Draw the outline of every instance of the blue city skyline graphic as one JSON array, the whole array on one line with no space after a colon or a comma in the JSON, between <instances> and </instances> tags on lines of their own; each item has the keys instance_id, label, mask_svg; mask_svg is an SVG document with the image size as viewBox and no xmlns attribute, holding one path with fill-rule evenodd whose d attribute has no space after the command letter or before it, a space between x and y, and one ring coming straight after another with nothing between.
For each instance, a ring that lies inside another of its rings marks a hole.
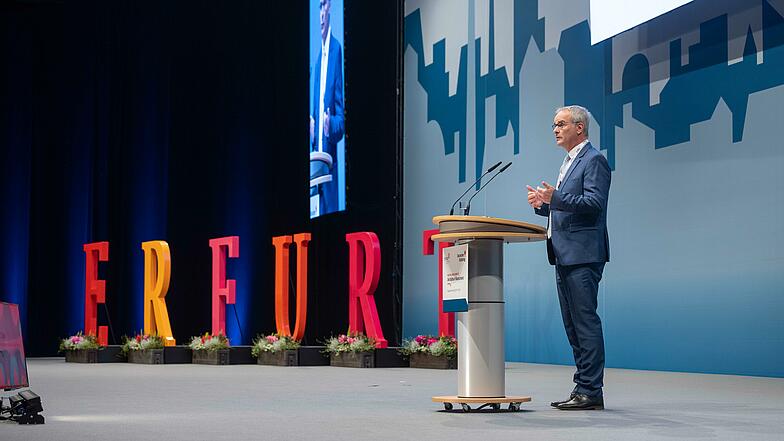
<instances>
[{"instance_id":1,"label":"blue city skyline graphic","mask_svg":"<svg viewBox=\"0 0 784 441\"><path fill-rule=\"evenodd\" d=\"M681 62L682 38L669 41L669 79L661 91L658 104L650 104L651 82L649 60L642 52L631 56L624 65L620 91L612 92L612 38L591 46L589 25L587 19L561 32L558 50L564 66L564 104L578 104L590 109L601 130L598 148L605 151L611 168L615 169L615 127L623 128L623 106L631 103L632 117L653 130L655 149L670 147L690 141L690 131L694 124L710 120L721 99L732 114L732 143L742 142L749 95L784 84L784 18L765 0L760 0L762 19L762 48L756 43L750 26L747 30L742 60L729 65L728 14L720 15L699 24L699 42L688 48L688 65ZM468 102L468 45L460 47L456 94L449 95L449 73L446 68L446 39L434 43L432 64L426 65L421 13L418 8L406 16L404 50L410 46L417 54L417 80L427 95L427 120L438 122L444 144L444 156L458 154L458 182L465 182L471 172L467 169L467 114L473 104L476 120L474 168L471 179L479 178L484 168L486 131L494 128L485 126L486 98L495 97L495 139L505 136L509 125L514 140L513 155L520 153L520 81L510 86L505 66L495 67L495 0L489 0L488 71L483 76L479 62L474 62L475 100ZM538 18L538 0L514 0L514 57L512 78L518 78L531 39L540 53L545 51L545 18ZM473 39L475 60L481 59L482 37ZM757 54L763 52L763 62L757 65Z\"/></svg>"}]
</instances>

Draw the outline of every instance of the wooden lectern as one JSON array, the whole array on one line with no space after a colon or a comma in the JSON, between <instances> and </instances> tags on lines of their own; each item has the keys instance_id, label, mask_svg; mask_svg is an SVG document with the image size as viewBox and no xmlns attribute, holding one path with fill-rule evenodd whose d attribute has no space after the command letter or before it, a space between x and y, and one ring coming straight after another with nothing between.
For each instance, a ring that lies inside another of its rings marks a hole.
<instances>
[{"instance_id":1,"label":"wooden lectern","mask_svg":"<svg viewBox=\"0 0 784 441\"><path fill-rule=\"evenodd\" d=\"M528 223L491 217L490 216L434 216L433 221L439 228L439 234L433 235L432 240L468 244L468 312L456 312L458 348L458 394L454 396L439 396L431 398L435 402L442 402L447 410L452 410L452 403L460 403L464 411L471 411L471 404L482 404L478 409L489 406L493 409L500 409L501 403L509 403L509 410L520 410L520 404L532 400L527 396L505 396L505 383L503 265L503 243L509 243L542 241L546 239L546 228Z\"/></svg>"}]
</instances>

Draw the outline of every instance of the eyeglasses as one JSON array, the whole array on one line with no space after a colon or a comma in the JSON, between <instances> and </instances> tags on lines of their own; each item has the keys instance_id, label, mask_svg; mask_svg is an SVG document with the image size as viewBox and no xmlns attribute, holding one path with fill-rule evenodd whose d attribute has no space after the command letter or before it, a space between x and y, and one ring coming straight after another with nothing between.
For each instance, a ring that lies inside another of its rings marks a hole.
<instances>
[{"instance_id":1,"label":"eyeglasses","mask_svg":"<svg viewBox=\"0 0 784 441\"><path fill-rule=\"evenodd\" d=\"M570 124L574 124L576 123L560 121L559 122L551 125L551 128L554 130L557 126L557 128L561 129L565 126Z\"/></svg>"}]
</instances>

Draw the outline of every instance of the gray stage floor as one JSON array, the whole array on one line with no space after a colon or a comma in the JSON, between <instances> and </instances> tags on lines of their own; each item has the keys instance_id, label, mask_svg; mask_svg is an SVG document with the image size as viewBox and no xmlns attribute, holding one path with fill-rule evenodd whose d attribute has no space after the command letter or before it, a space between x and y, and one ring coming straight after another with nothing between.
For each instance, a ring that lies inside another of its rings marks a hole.
<instances>
[{"instance_id":1,"label":"gray stage floor","mask_svg":"<svg viewBox=\"0 0 784 441\"><path fill-rule=\"evenodd\" d=\"M549 408L549 401L563 397L570 391L571 367L513 363L507 365L507 394L532 396L533 402L523 404L523 412L509 413L443 411L442 405L430 401L431 396L456 394L456 372L401 368L383 369L359 369L320 367L285 368L249 365L235 366L99 364L95 365L66 364L62 359L28 359L32 390L42 396L47 422L42 426L21 426L8 422L0 422L0 440L161 440L402 440L601 440L680 439L784 440L784 379L673 373L609 369L606 374L606 411L564 412Z\"/></svg>"}]
</instances>

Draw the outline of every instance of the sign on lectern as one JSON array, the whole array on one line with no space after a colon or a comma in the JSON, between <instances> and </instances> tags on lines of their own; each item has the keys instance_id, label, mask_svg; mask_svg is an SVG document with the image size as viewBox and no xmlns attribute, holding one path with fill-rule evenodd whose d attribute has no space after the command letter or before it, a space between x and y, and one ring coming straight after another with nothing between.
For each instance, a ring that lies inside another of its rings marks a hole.
<instances>
[{"instance_id":1,"label":"sign on lectern","mask_svg":"<svg viewBox=\"0 0 784 441\"><path fill-rule=\"evenodd\" d=\"M443 310L446 312L463 312L468 310L468 244L462 244L444 248L443 253L442 277L443 285Z\"/></svg>"}]
</instances>

